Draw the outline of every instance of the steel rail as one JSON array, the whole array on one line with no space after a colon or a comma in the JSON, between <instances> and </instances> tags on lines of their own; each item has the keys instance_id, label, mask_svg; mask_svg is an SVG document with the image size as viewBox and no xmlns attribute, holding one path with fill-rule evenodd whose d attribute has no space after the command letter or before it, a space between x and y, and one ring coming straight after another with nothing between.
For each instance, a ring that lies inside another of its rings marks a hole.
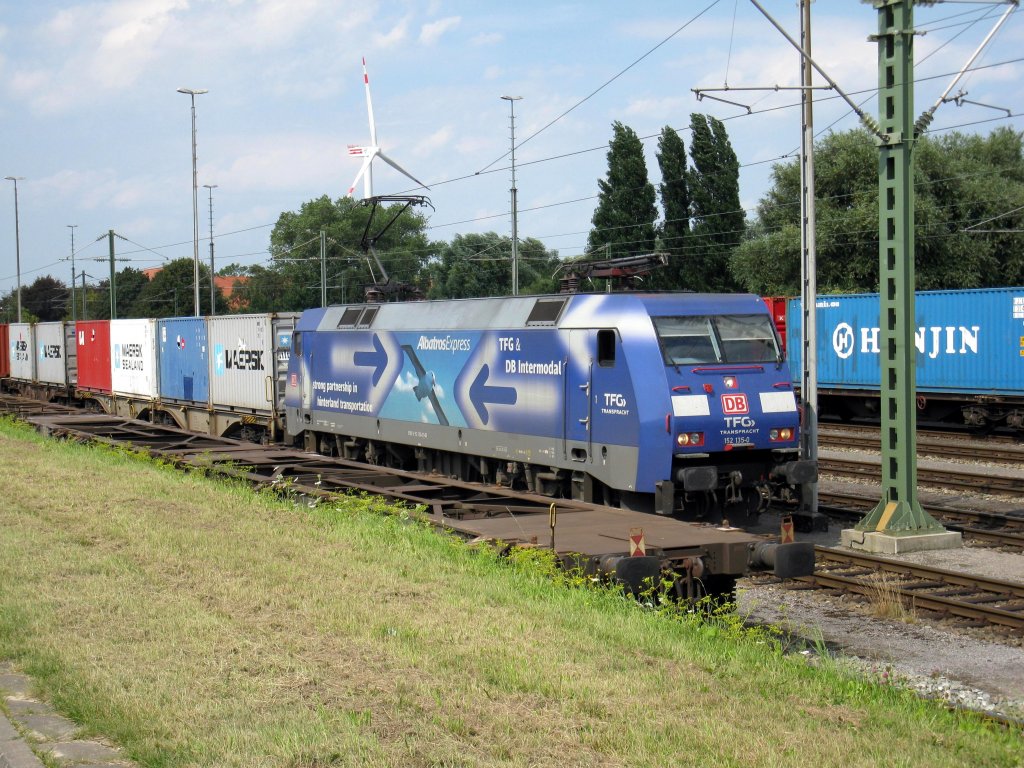
<instances>
[{"instance_id":1,"label":"steel rail","mask_svg":"<svg viewBox=\"0 0 1024 768\"><path fill-rule=\"evenodd\" d=\"M937 486L958 490L969 490L992 494L1015 495L1024 495L1024 476L1015 476L995 473L992 467L976 471L958 468L954 470L948 467L938 469L925 467L918 464L918 480ZM819 454L819 472L846 477L877 480L880 475L880 461L874 458L836 457L823 457Z\"/></svg>"},{"instance_id":2,"label":"steel rail","mask_svg":"<svg viewBox=\"0 0 1024 768\"><path fill-rule=\"evenodd\" d=\"M943 614L983 621L1018 631L1024 631L1024 584L963 574L952 571L860 553L854 553L818 546L815 552L824 563L865 569L867 573L849 575L839 574L818 568L812 576L798 577L797 581L816 586L836 588L867 596L876 595L880 586L867 578L879 572L891 573L905 578L917 579L921 583L889 584L884 588L894 590L900 597L912 602L913 606ZM924 592L928 589L969 590L966 594L955 595ZM1005 607L1007 603L1014 604L1012 608Z\"/></svg>"},{"instance_id":3,"label":"steel rail","mask_svg":"<svg viewBox=\"0 0 1024 768\"><path fill-rule=\"evenodd\" d=\"M1008 443L970 441L958 439L954 440L928 437L918 437L918 455L922 457L945 458L959 460L974 460L995 461L1007 463L1024 463L1024 446ZM828 432L819 436L819 445L824 448L851 449L878 452L880 447L879 437L876 429L872 434L861 434L842 431Z\"/></svg>"}]
</instances>

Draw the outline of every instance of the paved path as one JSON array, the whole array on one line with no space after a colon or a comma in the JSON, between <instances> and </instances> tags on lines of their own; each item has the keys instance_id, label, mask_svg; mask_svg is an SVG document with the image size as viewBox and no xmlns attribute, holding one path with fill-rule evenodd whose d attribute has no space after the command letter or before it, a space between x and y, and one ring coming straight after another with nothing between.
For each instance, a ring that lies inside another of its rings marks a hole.
<instances>
[{"instance_id":1,"label":"paved path","mask_svg":"<svg viewBox=\"0 0 1024 768\"><path fill-rule=\"evenodd\" d=\"M0 709L0 768L45 768L39 756L44 754L63 768L132 768L135 764L122 756L118 749L100 741L75 738L81 729L77 723L60 715L47 703L32 696L32 679L20 673L9 662L0 662L0 695L2 702Z\"/></svg>"}]
</instances>

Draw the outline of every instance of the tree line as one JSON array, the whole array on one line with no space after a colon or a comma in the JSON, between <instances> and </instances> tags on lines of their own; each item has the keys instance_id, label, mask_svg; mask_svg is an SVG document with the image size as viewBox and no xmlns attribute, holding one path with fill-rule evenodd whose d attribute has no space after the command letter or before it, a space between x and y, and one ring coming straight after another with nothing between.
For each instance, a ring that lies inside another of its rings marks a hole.
<instances>
[{"instance_id":1,"label":"tree line","mask_svg":"<svg viewBox=\"0 0 1024 768\"><path fill-rule=\"evenodd\" d=\"M650 180L641 139L630 126L613 122L605 177L598 180L598 199L582 261L653 253L665 254L666 266L645 278L644 289L713 292L747 291L763 295L796 295L800 289L800 183L798 158L773 166L771 183L749 221L740 203L739 163L722 122L695 112L689 120L689 150L679 132L667 125L659 134L656 157L661 180L656 189ZM352 199L322 196L280 216L271 234L266 265L224 267L218 274L240 278L230 304L218 292L216 313L299 310L320 305L363 301L366 286L384 281L409 287L416 295L431 299L507 295L511 293L512 238L492 232L455 235L448 243L429 238L426 218L414 208L402 212L377 238L381 225L401 211L396 205L375 209ZM1021 132L1001 127L984 136L956 133L918 138L915 147L915 264L918 289L950 289L1024 284L1024 205L1024 143ZM878 284L878 153L872 137L862 129L828 134L815 144L818 279L820 292L874 292ZM152 280L132 267L116 273L117 317L161 317L193 314L193 260L185 257L168 263ZM75 317L110 318L109 279L79 291L72 311L70 287L50 275L22 288L23 318L44 321ZM572 265L533 237L518 241L520 294L557 292L559 270ZM200 313L210 312L209 270L200 264ZM16 299L14 290L0 297L0 320L14 320ZM367 232L374 238L374 257L362 245Z\"/></svg>"}]
</instances>

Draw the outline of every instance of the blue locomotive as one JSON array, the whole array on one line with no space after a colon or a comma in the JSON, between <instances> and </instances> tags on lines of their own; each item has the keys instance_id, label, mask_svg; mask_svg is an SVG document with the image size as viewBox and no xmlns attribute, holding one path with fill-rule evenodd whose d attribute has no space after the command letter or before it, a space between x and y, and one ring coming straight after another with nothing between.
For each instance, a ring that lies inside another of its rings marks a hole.
<instances>
[{"instance_id":1,"label":"blue locomotive","mask_svg":"<svg viewBox=\"0 0 1024 768\"><path fill-rule=\"evenodd\" d=\"M760 298L750 295L655 294L574 294L563 295L335 306L305 311L297 322L285 391L285 429L294 442L324 454L473 481L501 484L555 496L704 519L757 514L772 496L792 496L794 487L815 477L816 467L798 456L799 414L790 377L769 312Z\"/></svg>"}]
</instances>

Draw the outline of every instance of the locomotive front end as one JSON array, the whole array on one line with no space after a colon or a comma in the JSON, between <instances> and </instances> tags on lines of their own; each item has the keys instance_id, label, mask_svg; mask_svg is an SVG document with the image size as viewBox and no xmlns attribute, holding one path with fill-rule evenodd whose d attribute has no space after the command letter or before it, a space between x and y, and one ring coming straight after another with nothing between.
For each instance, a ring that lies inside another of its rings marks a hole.
<instances>
[{"instance_id":1,"label":"locomotive front end","mask_svg":"<svg viewBox=\"0 0 1024 768\"><path fill-rule=\"evenodd\" d=\"M666 415L666 429L672 437L671 477L658 484L656 509L704 519L755 517L774 498L792 499L798 486L816 477L815 463L799 459L799 413L789 374L769 315L762 311L727 311L720 313L652 316L665 367L671 412Z\"/></svg>"}]
</instances>

